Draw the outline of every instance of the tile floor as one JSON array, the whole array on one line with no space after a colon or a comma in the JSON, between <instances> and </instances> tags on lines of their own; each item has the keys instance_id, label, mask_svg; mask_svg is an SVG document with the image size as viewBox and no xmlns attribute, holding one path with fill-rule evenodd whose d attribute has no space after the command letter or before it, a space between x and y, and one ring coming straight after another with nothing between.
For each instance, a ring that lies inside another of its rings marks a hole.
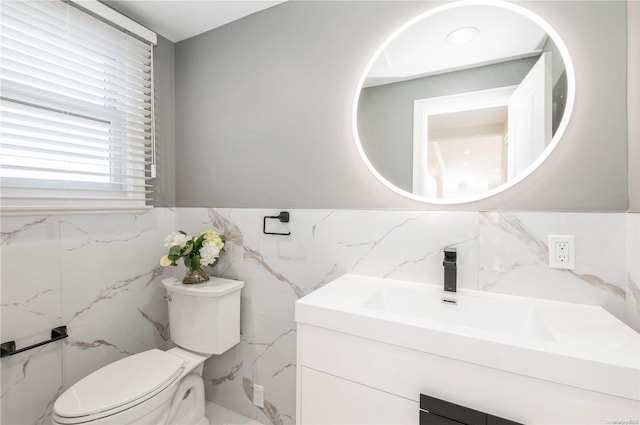
<instances>
[{"instance_id":1,"label":"tile floor","mask_svg":"<svg viewBox=\"0 0 640 425\"><path fill-rule=\"evenodd\" d=\"M206 401L205 414L209 420L211 425L263 425L260 423L209 401Z\"/></svg>"}]
</instances>

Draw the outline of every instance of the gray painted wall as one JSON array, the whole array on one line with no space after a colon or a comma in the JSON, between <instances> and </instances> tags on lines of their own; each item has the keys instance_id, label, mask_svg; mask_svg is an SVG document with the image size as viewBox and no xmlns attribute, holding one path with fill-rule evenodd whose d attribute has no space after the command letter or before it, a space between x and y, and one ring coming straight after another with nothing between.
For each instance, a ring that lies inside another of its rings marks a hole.
<instances>
[{"instance_id":1,"label":"gray painted wall","mask_svg":"<svg viewBox=\"0 0 640 425\"><path fill-rule=\"evenodd\" d=\"M435 2L367 1L314 2L293 0L194 38L176 44L176 205L183 207L355 208L440 209L444 207L410 201L388 190L369 173L356 151L351 125L351 117L355 86L367 62L380 43L409 18L439 4ZM530 2L521 3L552 24L567 45L576 68L577 103L563 140L545 163L524 181L494 198L445 209L490 210L626 211L628 194L626 96L626 4L622 2Z\"/></svg>"},{"instance_id":2,"label":"gray painted wall","mask_svg":"<svg viewBox=\"0 0 640 425\"><path fill-rule=\"evenodd\" d=\"M157 178L152 181L154 191L152 205L158 207L175 207L175 184L176 180L175 169L175 74L174 70L175 58L175 45L170 41L158 35L158 43L154 49L154 102L157 173Z\"/></svg>"},{"instance_id":3,"label":"gray painted wall","mask_svg":"<svg viewBox=\"0 0 640 425\"><path fill-rule=\"evenodd\" d=\"M640 94L640 2L634 1L627 1L628 13L628 86L628 116L631 118L628 120L629 132L628 136L629 144L629 211L640 212Z\"/></svg>"},{"instance_id":4,"label":"gray painted wall","mask_svg":"<svg viewBox=\"0 0 640 425\"><path fill-rule=\"evenodd\" d=\"M413 128L414 100L450 95L520 84L538 58L528 58L455 72L414 79L396 83L370 87L363 89L359 98L358 113L358 131L366 155L376 169L392 183L408 192L412 192L413 180Z\"/></svg>"}]
</instances>

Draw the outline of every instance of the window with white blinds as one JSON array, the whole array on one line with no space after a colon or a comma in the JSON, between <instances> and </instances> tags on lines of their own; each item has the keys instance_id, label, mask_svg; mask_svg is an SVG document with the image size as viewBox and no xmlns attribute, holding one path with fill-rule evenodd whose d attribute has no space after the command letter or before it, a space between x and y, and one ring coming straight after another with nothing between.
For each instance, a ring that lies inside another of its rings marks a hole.
<instances>
[{"instance_id":1,"label":"window with white blinds","mask_svg":"<svg viewBox=\"0 0 640 425\"><path fill-rule=\"evenodd\" d=\"M152 44L137 37L70 3L57 0L25 1L2 0L0 11L0 204L3 213L59 210L98 211L144 209L150 199L151 189L149 182L153 157L153 123Z\"/></svg>"}]
</instances>

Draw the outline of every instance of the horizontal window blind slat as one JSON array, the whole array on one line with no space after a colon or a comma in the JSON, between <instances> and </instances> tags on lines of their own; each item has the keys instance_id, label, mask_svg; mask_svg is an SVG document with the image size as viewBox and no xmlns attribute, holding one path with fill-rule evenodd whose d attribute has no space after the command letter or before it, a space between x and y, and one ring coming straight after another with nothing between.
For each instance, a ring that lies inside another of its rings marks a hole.
<instances>
[{"instance_id":1,"label":"horizontal window blind slat","mask_svg":"<svg viewBox=\"0 0 640 425\"><path fill-rule=\"evenodd\" d=\"M149 42L140 40L121 30L98 20L97 26L95 19L91 16L72 6L69 10L71 17L70 21L70 26L74 27L83 32L80 36L85 40L89 40L94 45L108 45L119 39L126 40L132 50L135 48L138 52L143 53L148 50Z\"/></svg>"},{"instance_id":2,"label":"horizontal window blind slat","mask_svg":"<svg viewBox=\"0 0 640 425\"><path fill-rule=\"evenodd\" d=\"M0 131L0 149L19 149L27 152L32 149L46 149L52 152L68 152L73 149L75 155L78 152L85 152L87 156L100 157L112 156L116 159L121 158L129 158L133 161L142 161L147 162L153 157L149 150L135 151L124 149L119 150L111 149L107 146L106 148L87 147L85 146L61 142L54 142L49 139L42 140L12 135Z\"/></svg>"},{"instance_id":3,"label":"horizontal window blind slat","mask_svg":"<svg viewBox=\"0 0 640 425\"><path fill-rule=\"evenodd\" d=\"M59 198L74 199L116 199L139 198L144 198L154 192L145 190L132 190L124 192L124 191L117 189L110 189L89 191L85 194L82 190L74 189L48 189L46 195L39 196L40 199L50 199ZM24 199L33 198L28 194L24 194L24 191L20 191L23 192L19 194L3 193L2 199Z\"/></svg>"},{"instance_id":4,"label":"horizontal window blind slat","mask_svg":"<svg viewBox=\"0 0 640 425\"><path fill-rule=\"evenodd\" d=\"M65 143L70 147L87 150L93 149L96 151L113 150L142 155L150 148L143 143L126 143L126 140L116 140L112 137L111 142L102 139L78 136L71 133L67 134L51 129L46 129L42 130L32 127L25 127L15 123L7 122L2 125L0 132L12 136L18 136L24 139L43 142L51 141L55 143Z\"/></svg>"},{"instance_id":5,"label":"horizontal window blind slat","mask_svg":"<svg viewBox=\"0 0 640 425\"><path fill-rule=\"evenodd\" d=\"M65 40L75 46L99 46L103 52L118 57L134 58L138 57L147 59L135 59L133 63L150 63L147 44L91 17L85 15L74 8L63 4L63 8L57 8L56 2L44 1L37 1L29 2L29 16L25 17L22 7L11 7L12 2L3 2L2 16L6 22L6 27L20 30L24 28L31 34L46 40L56 39ZM121 51L122 43L127 43L130 48L126 51ZM90 50L84 53L90 54Z\"/></svg>"},{"instance_id":6,"label":"horizontal window blind slat","mask_svg":"<svg viewBox=\"0 0 640 425\"><path fill-rule=\"evenodd\" d=\"M143 98L151 96L144 96L141 98L128 96L120 96L118 93L121 88L111 86L99 88L88 86L82 87L82 84L69 84L70 81L65 82L42 78L45 76L52 77L44 71L29 69L19 70L11 67L10 63L3 67L1 76L4 84L10 82L22 85L22 86L31 87L34 93L41 92L46 92L51 93L57 96L65 96L73 101L73 103L86 103L98 106L99 105L107 107L112 106L122 110L126 110L134 115L144 116L147 112L146 104Z\"/></svg>"},{"instance_id":7,"label":"horizontal window blind slat","mask_svg":"<svg viewBox=\"0 0 640 425\"><path fill-rule=\"evenodd\" d=\"M89 189L67 188L52 188L40 189L26 188L18 186L3 187L3 199L8 198L14 199L43 198L76 198L80 199L89 197L96 198L143 198L151 195L154 192L139 186L136 187L120 185L112 185L115 187L109 188L109 187Z\"/></svg>"},{"instance_id":8,"label":"horizontal window blind slat","mask_svg":"<svg viewBox=\"0 0 640 425\"><path fill-rule=\"evenodd\" d=\"M151 57L148 51L140 53L130 48L130 44L125 41L120 42L117 47L119 51L115 54L97 46L76 43L73 38L69 38L67 33L59 34L48 30L47 24L25 24L1 13L3 20L3 33L4 43L11 45L15 43L50 54L45 56L62 57L72 62L89 66L99 70L107 66L107 69L127 69L137 70L141 73L148 73L151 68ZM54 31L65 29L53 27Z\"/></svg>"},{"instance_id":9,"label":"horizontal window blind slat","mask_svg":"<svg viewBox=\"0 0 640 425\"><path fill-rule=\"evenodd\" d=\"M107 108L113 105L99 105L80 102L75 99L62 95L58 95L45 91L38 91L30 90L26 85L4 80L0 80L0 84L2 87L2 97L15 103L20 102L31 105L39 105L43 108L55 109L69 113L90 117L127 126L136 126L138 129L146 132L150 128L151 118L150 111L143 111L145 115L136 115L130 114L124 117L120 115L124 112L113 107Z\"/></svg>"},{"instance_id":10,"label":"horizontal window blind slat","mask_svg":"<svg viewBox=\"0 0 640 425\"><path fill-rule=\"evenodd\" d=\"M102 60L94 65L86 61L75 62L65 57L58 56L51 50L37 49L33 47L4 37L0 46L3 52L1 61L3 68L21 72L30 72L37 75L45 81L59 81L63 82L68 80L82 82L94 87L105 89L120 89L131 90L132 95L139 98L149 94L151 83L149 79L149 72L132 68L110 66ZM33 59L34 55L39 59Z\"/></svg>"},{"instance_id":11,"label":"horizontal window blind slat","mask_svg":"<svg viewBox=\"0 0 640 425\"><path fill-rule=\"evenodd\" d=\"M152 201L151 198L120 198L111 198L91 197L81 198L79 197L61 196L59 197L53 197L39 198L37 203L41 203L44 201L69 201L74 202L87 201L85 202L94 201L92 202L101 201L109 201L130 202L134 205L136 205L141 201ZM15 200L20 201L27 200L27 198L8 198L5 200Z\"/></svg>"},{"instance_id":12,"label":"horizontal window blind slat","mask_svg":"<svg viewBox=\"0 0 640 425\"><path fill-rule=\"evenodd\" d=\"M150 205L116 205L112 202L104 205L90 202L81 204L77 202L70 206L62 205L50 205L22 206L15 206L4 204L2 206L2 214L8 216L40 215L45 214L62 214L66 213L83 214L103 213L107 212L112 213L129 213L138 211L143 212L152 208Z\"/></svg>"},{"instance_id":13,"label":"horizontal window blind slat","mask_svg":"<svg viewBox=\"0 0 640 425\"><path fill-rule=\"evenodd\" d=\"M148 81L144 76L149 74L151 67L142 61L148 61L148 57L130 58L128 63L124 62L127 58L100 55L92 51L75 46L69 46L65 40L56 40L49 37L38 38L33 36L32 32L24 33L14 29L4 27L1 45L3 49L14 49L49 62L56 66L64 66L70 68L79 68L88 74L101 73L114 79L127 75L132 82L144 87ZM127 45L122 47L127 50Z\"/></svg>"},{"instance_id":14,"label":"horizontal window blind slat","mask_svg":"<svg viewBox=\"0 0 640 425\"><path fill-rule=\"evenodd\" d=\"M5 126L10 124L11 128L36 131L55 131L65 135L70 134L77 138L88 141L93 140L97 143L108 141L109 135L109 122L97 119L93 119L60 113L47 117L46 114L29 114L24 111L12 111L7 108L0 108Z\"/></svg>"},{"instance_id":15,"label":"horizontal window blind slat","mask_svg":"<svg viewBox=\"0 0 640 425\"><path fill-rule=\"evenodd\" d=\"M49 161L55 161L72 164L89 166L93 165L100 166L104 165L114 167L114 166L135 169L141 168L144 170L146 166L151 165L151 161L137 160L124 156L120 154L99 156L74 153L73 156L69 155L64 151L59 151L48 149L34 148L24 149L22 146L6 144L3 140L0 152L4 156L15 158L20 158L27 163L30 158L34 158Z\"/></svg>"},{"instance_id":16,"label":"horizontal window blind slat","mask_svg":"<svg viewBox=\"0 0 640 425\"><path fill-rule=\"evenodd\" d=\"M6 33L1 45L3 66L8 67L11 62L14 69L33 68L54 74L61 79L79 81L91 86L100 87L107 83L113 86L118 83L122 86L139 94L148 93L150 83L147 79L148 73L129 69L124 72L110 72L102 68L93 67L85 61L81 62L72 62L68 59L55 55L50 51L35 48L19 41L7 38ZM128 79L123 79L122 75L127 75ZM114 80L113 84L110 80Z\"/></svg>"},{"instance_id":17,"label":"horizontal window blind slat","mask_svg":"<svg viewBox=\"0 0 640 425\"><path fill-rule=\"evenodd\" d=\"M25 165L7 163L7 164L0 162L0 176L5 177L8 171L21 171L36 172L61 175L61 177L67 175L71 176L104 177L106 182L107 181L123 183L124 181L115 179L120 178L129 178L133 181L145 180L150 179L150 177L130 175L116 172L112 173L95 171L87 171L70 169L59 169L48 167L36 167ZM133 171L141 171L139 170L130 170ZM38 162L36 159L34 162Z\"/></svg>"},{"instance_id":18,"label":"horizontal window blind slat","mask_svg":"<svg viewBox=\"0 0 640 425\"><path fill-rule=\"evenodd\" d=\"M101 138L77 137L70 133L66 134L52 130L40 131L35 127L25 127L10 123L6 123L0 132L8 137L18 140L32 140L35 142L58 144L65 143L70 147L74 147L78 149L92 149L96 151L115 150L139 155L152 149L147 145L145 140L132 136L131 135L127 141L126 136L114 131L111 135L109 142Z\"/></svg>"},{"instance_id":19,"label":"horizontal window blind slat","mask_svg":"<svg viewBox=\"0 0 640 425\"><path fill-rule=\"evenodd\" d=\"M103 204L108 207L118 203L121 207L130 208L137 206L144 206L146 201L152 201L151 196L143 196L119 197L100 197L96 196L80 198L82 197L38 197L30 199L18 197L8 197L4 199L3 210L7 209L23 207L29 205L39 205L47 209L51 207L67 205L87 205L93 207L98 207Z\"/></svg>"},{"instance_id":20,"label":"horizontal window blind slat","mask_svg":"<svg viewBox=\"0 0 640 425\"><path fill-rule=\"evenodd\" d=\"M117 196L138 193L143 193L148 194L153 193L152 186L147 184L112 183L100 185L89 185L83 182L59 182L62 184L56 185L54 180L45 185L37 187L32 184L28 186L22 184L23 179L7 178L2 178L11 183L3 183L2 189L3 195L15 197L24 196L45 196L53 192L58 193L64 192L69 193L101 194L104 196L109 193L117 194Z\"/></svg>"},{"instance_id":21,"label":"horizontal window blind slat","mask_svg":"<svg viewBox=\"0 0 640 425\"><path fill-rule=\"evenodd\" d=\"M68 149L64 149L62 144L53 146L51 143L36 143L30 140L24 143L17 143L12 139L3 139L0 145L0 154L20 152L25 156L31 156L31 151L35 154L39 151L44 151L56 154L63 155L67 153L68 158L72 159L75 157L100 158L116 161L121 161L125 159L134 163L143 163L148 164L152 158L152 153L144 153L127 150L104 150L78 149L77 146L73 146L73 151L71 154ZM91 153L97 153L97 156Z\"/></svg>"},{"instance_id":22,"label":"horizontal window blind slat","mask_svg":"<svg viewBox=\"0 0 640 425\"><path fill-rule=\"evenodd\" d=\"M70 190L83 192L102 191L111 191L120 190L125 185L122 183L109 183L101 185L96 185L92 183L67 181L55 181L53 180L36 184L37 180L21 178L12 178L0 177L0 184L2 187L2 191L32 191L59 190ZM147 192L152 192L153 185L147 182L127 182L126 187L130 190L143 190Z\"/></svg>"},{"instance_id":23,"label":"horizontal window blind slat","mask_svg":"<svg viewBox=\"0 0 640 425\"><path fill-rule=\"evenodd\" d=\"M131 191L126 195L122 195L120 191L116 190L106 191L86 191L86 192L75 190L64 191L64 190L57 191L53 190L49 190L46 195L40 196L37 194L18 195L14 196L10 194L3 194L3 199L74 199L86 199L90 197L93 199L143 199L151 196L152 191ZM109 195L109 193L113 193L113 195Z\"/></svg>"},{"instance_id":24,"label":"horizontal window blind slat","mask_svg":"<svg viewBox=\"0 0 640 425\"><path fill-rule=\"evenodd\" d=\"M124 135L141 140L143 145L151 128L151 123L146 121L132 122L123 122L117 119L109 120L107 116L97 115L89 116L41 107L35 107L10 99L0 98L0 112L5 123L11 124L13 128L19 128L25 130L29 128L38 129L48 129L54 131L62 131L66 133L84 137L98 141L103 141L110 135L123 137Z\"/></svg>"},{"instance_id":25,"label":"horizontal window blind slat","mask_svg":"<svg viewBox=\"0 0 640 425\"><path fill-rule=\"evenodd\" d=\"M151 177L153 130L152 46L63 1L39 1L3 0L0 10L0 126L0 207L3 213L41 209L54 211L103 209L116 211L145 208L152 192Z\"/></svg>"},{"instance_id":26,"label":"horizontal window blind slat","mask_svg":"<svg viewBox=\"0 0 640 425\"><path fill-rule=\"evenodd\" d=\"M113 132L124 132L144 139L148 137L152 124L152 119L151 115L139 116L132 115L127 117L128 119L119 117L118 114L127 114L130 109L125 109L118 110L106 108L101 108L94 104L92 108L84 107L74 107L73 106L65 110L54 111L60 114L58 118L65 114L69 114L81 117L91 121L109 123ZM28 96L28 94L21 99L4 97L3 100L15 103L30 103L39 101L36 96ZM50 104L44 99L40 109L48 108L53 109L60 104ZM3 95L11 96L13 93L6 93L3 85ZM56 98L55 94L48 94L47 98ZM0 80L0 85L4 82Z\"/></svg>"},{"instance_id":27,"label":"horizontal window blind slat","mask_svg":"<svg viewBox=\"0 0 640 425\"><path fill-rule=\"evenodd\" d=\"M27 78L20 78L16 76L26 75L42 82L50 82L59 87L73 87L87 92L101 98L111 92L121 93L123 99L133 101L144 104L151 95L150 90L150 82L142 79L132 74L112 74L100 73L93 71L89 68L83 68L79 66L74 70L57 66L54 61L32 60L22 52L17 51L12 47L0 46L3 52L2 62L3 70L3 75L6 79L18 82L25 82ZM95 103L104 103L103 99Z\"/></svg>"}]
</instances>

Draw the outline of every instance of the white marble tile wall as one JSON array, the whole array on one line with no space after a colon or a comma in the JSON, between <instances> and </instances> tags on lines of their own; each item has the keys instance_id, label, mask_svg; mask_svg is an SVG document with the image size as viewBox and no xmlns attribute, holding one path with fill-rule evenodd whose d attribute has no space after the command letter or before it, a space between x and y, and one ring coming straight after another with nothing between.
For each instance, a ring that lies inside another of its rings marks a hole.
<instances>
[{"instance_id":1,"label":"white marble tile wall","mask_svg":"<svg viewBox=\"0 0 640 425\"><path fill-rule=\"evenodd\" d=\"M174 227L174 211L167 209L155 209L143 214L122 214L12 217L1 217L1 329L2 341L15 340L19 348L49 338L50 329L67 324L69 337L65 340L2 359L1 396L1 424L48 424L53 402L59 393L80 378L104 365L127 355L155 347L165 347L168 343L168 317L159 275L164 271L158 266L158 258L164 254L163 239Z\"/></svg>"},{"instance_id":2,"label":"white marble tile wall","mask_svg":"<svg viewBox=\"0 0 640 425\"><path fill-rule=\"evenodd\" d=\"M640 314L630 311L626 273L626 214L548 213L490 213L316 210L291 210L291 222L286 225L268 221L268 230L292 231L291 237L262 235L262 216L279 214L276 210L179 208L176 212L176 227L195 234L211 226L225 233L228 239L227 252L213 273L246 281L242 299L242 342L230 351L207 362L205 372L208 399L266 424L293 424L295 388L295 324L293 320L294 303L300 297L341 275L349 272L439 284L442 280L442 248L450 245L457 246L459 255L459 282L461 287L544 298L601 305L630 325ZM574 235L576 243L576 269L569 271L548 269L548 234ZM251 401L253 383L265 386L266 409L256 409Z\"/></svg>"},{"instance_id":3,"label":"white marble tile wall","mask_svg":"<svg viewBox=\"0 0 640 425\"><path fill-rule=\"evenodd\" d=\"M209 273L246 281L242 296L242 342L221 356L214 356L204 365L207 399L265 424L293 424L295 415L295 340L294 301L340 275L350 272L432 283L442 282L442 249L448 245L459 248L459 287L602 305L625 322L640 331L640 214L427 212L331 210L291 210L290 224L267 221L268 230L292 231L291 237L262 234L263 216L279 214L279 210L182 208L174 210L159 208L145 214L2 218L2 291L2 340L16 339L20 347L44 337L53 326L69 325L69 339L2 361L2 424L44 424L57 394L74 381L109 362L152 347L167 348L168 328L166 307L160 282L161 275L182 275L183 267L162 269L156 264L165 251L163 241L167 233L180 229L193 234L212 227L224 233L228 241L222 261ZM576 268L572 272L548 269L548 234L574 234L576 242ZM253 383L265 386L265 408L257 409L251 401Z\"/></svg>"},{"instance_id":4,"label":"white marble tile wall","mask_svg":"<svg viewBox=\"0 0 640 425\"><path fill-rule=\"evenodd\" d=\"M622 320L626 320L626 232L625 214L575 213L520 213L488 212L479 214L479 286L481 290L589 304L601 305ZM550 269L548 265L548 235L575 235L575 270Z\"/></svg>"},{"instance_id":5,"label":"white marble tile wall","mask_svg":"<svg viewBox=\"0 0 640 425\"><path fill-rule=\"evenodd\" d=\"M294 304L297 299L341 275L350 272L409 280L439 282L442 277L442 249L446 246L456 246L460 255L459 282L462 287L475 288L477 284L477 213L325 210L291 210L291 223L282 225L276 220L267 222L268 231L291 231L291 236L263 235L262 228L264 216L278 215L279 211L254 209L181 209L176 210L176 228L194 234L210 227L223 231L227 239L227 250L213 273L246 281L242 296L241 343L226 353L208 360L205 367L207 398L223 406L266 424L293 424L295 416L295 387L296 337L294 317ZM251 401L253 383L265 386L265 409L257 409Z\"/></svg>"}]
</instances>

